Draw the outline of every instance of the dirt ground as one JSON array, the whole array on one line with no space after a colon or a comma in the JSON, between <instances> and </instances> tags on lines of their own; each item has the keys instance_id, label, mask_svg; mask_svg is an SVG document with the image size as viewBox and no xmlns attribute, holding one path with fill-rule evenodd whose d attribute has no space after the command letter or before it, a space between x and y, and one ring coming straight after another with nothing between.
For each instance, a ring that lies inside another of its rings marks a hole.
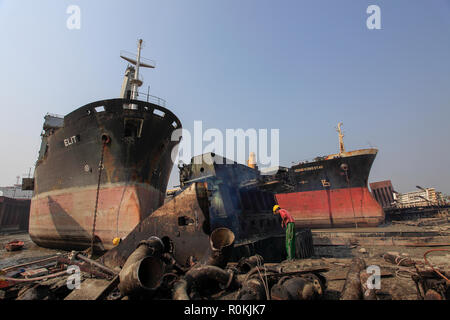
<instances>
[{"instance_id":1,"label":"dirt ground","mask_svg":"<svg viewBox=\"0 0 450 320\"><path fill-rule=\"evenodd\" d=\"M381 288L376 291L378 300L418 300L416 285L410 276L416 269L397 266L384 260L383 255L388 252L415 260L420 263L424 262L424 253L431 249L450 249L450 240L449 223L429 227L425 226L418 227L399 223L369 230L361 229L357 232L377 232L394 234L405 233L412 233L413 236L422 232L438 232L440 243L445 243L449 245L440 247L436 246L431 247L425 246L415 247L407 246L371 245L366 237L363 245L326 245L314 246L315 254L310 258L288 262L284 261L277 265L282 267L283 271L290 272L318 268L328 268L329 271L322 273L327 279L327 288L324 299L337 300L343 288L349 267L353 258L359 257L364 259L367 266L374 265L379 266L381 270ZM11 266L67 252L42 248L34 244L27 234L13 234L11 235L0 235L0 269ZM433 266L448 272L450 268L450 251L434 252L427 257ZM21 240L25 242L25 246L23 250L15 252L7 252L4 248L5 244L13 240ZM214 298L226 300L235 299L237 292L221 294ZM349 232L355 237L355 229L339 229L336 234L345 236L345 232ZM327 230L313 230L314 236L322 232L328 233L333 231ZM265 265L274 265L272 262Z\"/></svg>"},{"instance_id":2,"label":"dirt ground","mask_svg":"<svg viewBox=\"0 0 450 320\"><path fill-rule=\"evenodd\" d=\"M429 248L394 247L370 246L357 246L353 248L345 247L316 247L314 257L296 262L286 264L286 270L303 268L316 265L328 267L331 269L324 274L328 282L328 286L326 298L331 299L338 299L345 282L345 278L351 262L354 257L359 257L364 259L367 266L374 265L379 266L381 270L381 289L376 291L378 299L399 300L418 300L416 286L414 282L411 278L410 272L414 272L414 268L399 267L383 260L383 255L388 252L396 253L417 261L423 261L423 255ZM428 259L432 264L446 270L450 270L450 252L436 252Z\"/></svg>"},{"instance_id":3,"label":"dirt ground","mask_svg":"<svg viewBox=\"0 0 450 320\"><path fill-rule=\"evenodd\" d=\"M28 234L29 233L20 233L16 234L0 234L0 269L24 263L46 257L53 256L59 253L63 253L64 251L53 250L40 247L33 243ZM24 246L23 250L18 251L14 252L9 252L4 249L5 245L9 242L15 240L24 241Z\"/></svg>"},{"instance_id":4,"label":"dirt ground","mask_svg":"<svg viewBox=\"0 0 450 320\"><path fill-rule=\"evenodd\" d=\"M347 273L353 259L357 257L364 259L367 266L375 265L380 267L381 273L381 288L375 292L378 300L419 300L415 283L410 276L415 272L415 268L398 266L384 260L383 255L389 253L409 258L420 263L424 263L424 253L431 249L443 249L450 250L450 223L437 219L418 219L420 220L385 224L377 228L320 229L313 230L313 238L324 234L343 239L352 238L358 240L358 237L363 240L364 245L315 245L314 249L315 253L311 258L289 262L285 261L281 263L283 271L290 272L318 268L329 268L328 272L322 273L327 279L327 289L324 298L330 300L338 300L343 289ZM412 236L416 242L419 236L435 235L435 239L439 239L439 243L446 243L448 246L424 246L416 247L401 245L394 246L390 245L370 244L369 233L377 239L382 238L388 243L390 238L398 238L407 239ZM432 265L448 272L450 268L450 251L431 252L426 258ZM223 299L234 299L236 292L219 297Z\"/></svg>"}]
</instances>

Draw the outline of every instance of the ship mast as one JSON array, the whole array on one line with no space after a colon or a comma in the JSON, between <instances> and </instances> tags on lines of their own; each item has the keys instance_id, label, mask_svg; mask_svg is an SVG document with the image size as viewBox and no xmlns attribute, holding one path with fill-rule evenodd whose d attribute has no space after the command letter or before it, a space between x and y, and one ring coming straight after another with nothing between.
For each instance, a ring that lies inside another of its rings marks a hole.
<instances>
[{"instance_id":1,"label":"ship mast","mask_svg":"<svg viewBox=\"0 0 450 320\"><path fill-rule=\"evenodd\" d=\"M341 126L344 124L340 122L339 121L337 131L339 134L339 152L340 154L345 152L345 149L343 140L344 134L342 133Z\"/></svg>"},{"instance_id":2,"label":"ship mast","mask_svg":"<svg viewBox=\"0 0 450 320\"><path fill-rule=\"evenodd\" d=\"M141 51L143 43L143 39L138 39L138 46L136 58L132 58L130 53L126 52L121 52L120 57L127 61L135 66L134 75L134 79L130 80L132 86L131 95L131 99L135 100L138 96L138 88L142 86L143 81L139 79L139 75L140 67L151 68L155 68L154 62L146 59L146 63L141 57ZM134 105L131 106L132 110Z\"/></svg>"},{"instance_id":3,"label":"ship mast","mask_svg":"<svg viewBox=\"0 0 450 320\"><path fill-rule=\"evenodd\" d=\"M139 72L141 55L142 39L139 39L138 43L138 47L136 63L135 77L133 81L132 82L132 93L131 98L136 100L137 96L138 89L141 85L142 87L142 82L139 78Z\"/></svg>"}]
</instances>

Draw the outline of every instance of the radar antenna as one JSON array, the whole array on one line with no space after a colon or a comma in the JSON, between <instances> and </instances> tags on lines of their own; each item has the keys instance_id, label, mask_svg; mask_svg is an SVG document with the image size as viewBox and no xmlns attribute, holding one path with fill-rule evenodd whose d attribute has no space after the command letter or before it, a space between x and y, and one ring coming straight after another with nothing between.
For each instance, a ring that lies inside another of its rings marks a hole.
<instances>
[{"instance_id":1,"label":"radar antenna","mask_svg":"<svg viewBox=\"0 0 450 320\"><path fill-rule=\"evenodd\" d=\"M138 88L143 85L143 81L139 79L139 71L140 67L149 68L155 68L155 64L154 61L143 58L141 58L141 51L143 44L143 40L139 38L138 43L138 48L136 58L133 57L134 54L125 51L121 51L120 56L123 59L135 66L134 79L131 80L132 90L131 95L131 99L137 99L138 93Z\"/></svg>"}]
</instances>

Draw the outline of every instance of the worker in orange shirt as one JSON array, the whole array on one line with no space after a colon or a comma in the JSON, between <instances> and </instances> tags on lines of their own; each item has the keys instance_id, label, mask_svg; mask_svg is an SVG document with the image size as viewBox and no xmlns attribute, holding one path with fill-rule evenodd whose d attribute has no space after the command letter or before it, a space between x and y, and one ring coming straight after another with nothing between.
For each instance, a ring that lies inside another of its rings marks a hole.
<instances>
[{"instance_id":1,"label":"worker in orange shirt","mask_svg":"<svg viewBox=\"0 0 450 320\"><path fill-rule=\"evenodd\" d=\"M286 227L286 242L287 260L291 260L295 259L295 225L294 220L290 213L286 210L282 209L279 205L275 205L273 208L273 213L276 215L280 215L282 219L281 227Z\"/></svg>"}]
</instances>

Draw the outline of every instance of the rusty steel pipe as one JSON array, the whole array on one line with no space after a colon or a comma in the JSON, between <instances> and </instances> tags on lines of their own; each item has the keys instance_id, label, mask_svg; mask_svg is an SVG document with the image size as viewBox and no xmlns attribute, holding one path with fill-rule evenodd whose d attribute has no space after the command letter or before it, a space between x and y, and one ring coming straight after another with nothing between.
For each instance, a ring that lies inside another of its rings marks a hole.
<instances>
[{"instance_id":1,"label":"rusty steel pipe","mask_svg":"<svg viewBox=\"0 0 450 320\"><path fill-rule=\"evenodd\" d=\"M136 249L129 257L119 275L120 281L118 288L124 296L130 296L145 291L151 292L156 290L159 285L164 273L164 264L160 257L164 249L164 244L158 237L152 237L147 240L141 241Z\"/></svg>"},{"instance_id":2,"label":"rusty steel pipe","mask_svg":"<svg viewBox=\"0 0 450 320\"><path fill-rule=\"evenodd\" d=\"M95 276L97 276L103 278L110 278L111 276L110 274L95 270L93 270L90 266L85 264L81 262L77 262L67 258L62 257L58 257L57 262L57 263L62 264L64 264L68 266L75 265L79 267L81 271L89 273Z\"/></svg>"},{"instance_id":3,"label":"rusty steel pipe","mask_svg":"<svg viewBox=\"0 0 450 320\"><path fill-rule=\"evenodd\" d=\"M217 228L211 233L210 238L210 248L209 252L206 256L207 260L206 263L207 265L216 266L221 268L225 268L231 256L234 244L235 239L235 235L230 229L226 228Z\"/></svg>"},{"instance_id":4,"label":"rusty steel pipe","mask_svg":"<svg viewBox=\"0 0 450 320\"><path fill-rule=\"evenodd\" d=\"M114 276L117 275L117 272L95 261L91 259L90 259L83 255L79 253L77 253L74 257L84 261L92 265L97 267L102 270Z\"/></svg>"},{"instance_id":5,"label":"rusty steel pipe","mask_svg":"<svg viewBox=\"0 0 450 320\"><path fill-rule=\"evenodd\" d=\"M277 284L272 287L271 292L271 296L273 300L315 300L320 298L323 296L324 290L323 285L318 277L312 274L301 277L284 277L279 280Z\"/></svg>"},{"instance_id":6,"label":"rusty steel pipe","mask_svg":"<svg viewBox=\"0 0 450 320\"><path fill-rule=\"evenodd\" d=\"M172 294L173 300L181 300L183 301L190 300L190 298L187 292L188 292L188 283L187 281L183 279L178 279L180 280L175 281L173 285L173 296Z\"/></svg>"},{"instance_id":7,"label":"rusty steel pipe","mask_svg":"<svg viewBox=\"0 0 450 320\"><path fill-rule=\"evenodd\" d=\"M180 274L185 274L188 269L180 265L175 259L172 254L168 253L164 253L161 257L161 259L167 266L167 267L171 268L177 272L182 273Z\"/></svg>"},{"instance_id":8,"label":"rusty steel pipe","mask_svg":"<svg viewBox=\"0 0 450 320\"><path fill-rule=\"evenodd\" d=\"M31 265L36 264L40 264L40 263L49 261L53 260L57 260L60 257L64 257L68 255L56 255L51 257L39 260L37 260L21 264L12 266L6 268L0 269L0 273L5 273L8 271L22 267Z\"/></svg>"},{"instance_id":9,"label":"rusty steel pipe","mask_svg":"<svg viewBox=\"0 0 450 320\"><path fill-rule=\"evenodd\" d=\"M284 277L279 280L277 284L272 287L271 292L271 296L273 300L302 300L303 294L303 289L309 293L307 294L312 294L311 290L312 286L311 285L307 286L308 284L306 280L301 278ZM304 300L310 300L309 298Z\"/></svg>"},{"instance_id":10,"label":"rusty steel pipe","mask_svg":"<svg viewBox=\"0 0 450 320\"><path fill-rule=\"evenodd\" d=\"M153 292L157 289L164 274L164 265L159 257L148 256L144 258L126 266L119 275L120 278L120 282L118 287L123 296L132 296L144 291Z\"/></svg>"},{"instance_id":11,"label":"rusty steel pipe","mask_svg":"<svg viewBox=\"0 0 450 320\"><path fill-rule=\"evenodd\" d=\"M360 258L356 258L352 260L346 279L343 289L341 293L341 300L361 300L363 297L361 281L360 275L361 271L366 270L366 265L364 260Z\"/></svg>"},{"instance_id":12,"label":"rusty steel pipe","mask_svg":"<svg viewBox=\"0 0 450 320\"><path fill-rule=\"evenodd\" d=\"M68 275L67 270L63 271L38 277L32 278L24 278L26 279L18 278L13 278L0 276L0 280L1 280L20 283L25 282L31 282L35 281L44 280L57 277Z\"/></svg>"},{"instance_id":13,"label":"rusty steel pipe","mask_svg":"<svg viewBox=\"0 0 450 320\"><path fill-rule=\"evenodd\" d=\"M262 266L264 264L264 260L262 256L261 256L257 254L255 255L250 257L242 258L238 263L236 267L244 274L249 272L254 268L258 266Z\"/></svg>"},{"instance_id":14,"label":"rusty steel pipe","mask_svg":"<svg viewBox=\"0 0 450 320\"><path fill-rule=\"evenodd\" d=\"M174 284L173 295L172 295L174 300L189 300L189 294L194 283L199 289L200 288L210 281L213 281L220 284L224 288L236 285L236 278L233 272L229 272L222 269L216 266L206 265L208 266L203 265L195 267L187 272L185 276L181 279L176 281Z\"/></svg>"},{"instance_id":15,"label":"rusty steel pipe","mask_svg":"<svg viewBox=\"0 0 450 320\"><path fill-rule=\"evenodd\" d=\"M375 289L372 288L372 289L369 288L367 282L371 276L372 275L365 273L367 272L360 272L360 276L361 284L363 299L366 300L377 300Z\"/></svg>"},{"instance_id":16,"label":"rusty steel pipe","mask_svg":"<svg viewBox=\"0 0 450 320\"><path fill-rule=\"evenodd\" d=\"M260 278L254 277L252 277L243 283L242 287L237 296L236 300L267 300L267 296L265 286L263 282Z\"/></svg>"}]
</instances>

